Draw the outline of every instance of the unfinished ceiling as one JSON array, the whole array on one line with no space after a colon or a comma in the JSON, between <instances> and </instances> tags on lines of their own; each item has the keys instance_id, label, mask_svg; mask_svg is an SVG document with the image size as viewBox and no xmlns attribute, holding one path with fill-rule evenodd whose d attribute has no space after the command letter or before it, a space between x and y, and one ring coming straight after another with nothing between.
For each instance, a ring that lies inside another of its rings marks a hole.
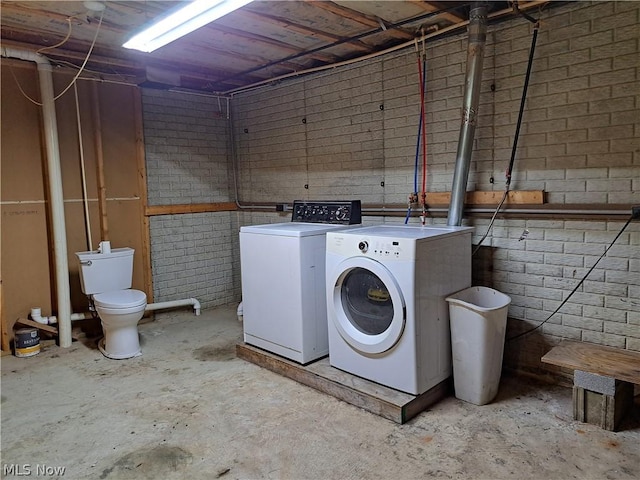
<instances>
[{"instance_id":1,"label":"unfinished ceiling","mask_svg":"<svg viewBox=\"0 0 640 480\"><path fill-rule=\"evenodd\" d=\"M230 92L253 85L362 57L410 42L425 35L434 36L465 29L470 3L455 1L322 1L318 0L256 1L152 53L141 53L124 49L121 45L144 26L185 3L173 1L106 1L103 13L89 8L97 2L67 1L2 1L0 5L2 45L38 51L61 65L76 68L81 66L91 49L86 73L106 77L115 76L151 86L221 93ZM497 19L515 14L511 2L488 2L489 18ZM520 2L520 10L540 7L545 1Z\"/></svg>"}]
</instances>

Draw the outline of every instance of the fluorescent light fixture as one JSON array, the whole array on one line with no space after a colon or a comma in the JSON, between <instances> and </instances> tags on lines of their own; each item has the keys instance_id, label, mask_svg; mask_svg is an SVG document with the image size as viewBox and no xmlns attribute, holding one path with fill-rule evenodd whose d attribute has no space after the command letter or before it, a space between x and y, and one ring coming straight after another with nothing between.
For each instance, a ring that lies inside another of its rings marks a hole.
<instances>
[{"instance_id":1,"label":"fluorescent light fixture","mask_svg":"<svg viewBox=\"0 0 640 480\"><path fill-rule=\"evenodd\" d=\"M151 52L245 5L253 0L195 0L149 27L126 42L122 47L146 52Z\"/></svg>"}]
</instances>

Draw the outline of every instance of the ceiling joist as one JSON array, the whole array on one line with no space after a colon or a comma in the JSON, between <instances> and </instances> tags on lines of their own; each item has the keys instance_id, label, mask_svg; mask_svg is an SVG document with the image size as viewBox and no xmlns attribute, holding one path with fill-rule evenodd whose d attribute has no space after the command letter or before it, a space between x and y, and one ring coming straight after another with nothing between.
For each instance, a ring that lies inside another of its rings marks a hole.
<instances>
[{"instance_id":1,"label":"ceiling joist","mask_svg":"<svg viewBox=\"0 0 640 480\"><path fill-rule=\"evenodd\" d=\"M103 0L106 7L103 14L88 11L85 2L75 0L3 0L0 4L0 31L3 45L22 45L58 61L65 60L77 66L83 62L90 49L97 27L99 14L104 17L86 68L99 72L144 76L146 69L166 69L166 78L181 78L188 87L219 93L227 92L301 72L326 68L406 44L417 35L438 30L437 35L460 31L467 23L469 4L461 1L377 0L320 0L256 1L225 16L218 21L173 42L151 53L144 53L124 49L121 44L145 26L184 3L178 0ZM488 2L488 17L517 15L510 3L506 1ZM519 3L520 11L547 4L547 0L535 0ZM46 49L62 42L69 35L60 47Z\"/></svg>"}]
</instances>

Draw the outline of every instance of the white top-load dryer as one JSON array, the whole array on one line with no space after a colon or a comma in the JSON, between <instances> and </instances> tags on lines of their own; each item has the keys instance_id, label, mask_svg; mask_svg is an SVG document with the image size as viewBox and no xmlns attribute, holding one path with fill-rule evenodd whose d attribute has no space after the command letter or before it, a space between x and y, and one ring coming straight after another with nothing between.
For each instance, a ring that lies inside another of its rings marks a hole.
<instances>
[{"instance_id":1,"label":"white top-load dryer","mask_svg":"<svg viewBox=\"0 0 640 480\"><path fill-rule=\"evenodd\" d=\"M360 201L336 202L306 202L298 201L293 203L292 222L240 227L240 238L244 342L303 364L328 355L328 340L325 287L325 272L326 232L343 230L361 222Z\"/></svg>"},{"instance_id":2,"label":"white top-load dryer","mask_svg":"<svg viewBox=\"0 0 640 480\"><path fill-rule=\"evenodd\" d=\"M329 359L332 366L361 377L410 394L420 395L448 378L452 372L450 333L447 296L471 285L471 237L473 229L466 227L422 227L398 225L383 225L327 233L327 306L329 337Z\"/></svg>"}]
</instances>

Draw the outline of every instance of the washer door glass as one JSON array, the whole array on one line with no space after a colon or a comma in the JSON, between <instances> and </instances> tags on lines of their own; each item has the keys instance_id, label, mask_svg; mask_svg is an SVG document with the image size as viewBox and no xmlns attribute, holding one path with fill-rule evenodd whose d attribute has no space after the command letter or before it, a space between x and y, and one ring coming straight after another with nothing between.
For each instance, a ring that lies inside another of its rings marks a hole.
<instances>
[{"instance_id":1,"label":"washer door glass","mask_svg":"<svg viewBox=\"0 0 640 480\"><path fill-rule=\"evenodd\" d=\"M405 302L395 279L386 267L380 263L365 257L354 257L341 262L332 273L331 280L334 285L332 299L329 303L329 308L335 309L330 316L341 337L354 348L364 353L375 354L383 353L393 347L401 337L404 329L406 312Z\"/></svg>"}]
</instances>

